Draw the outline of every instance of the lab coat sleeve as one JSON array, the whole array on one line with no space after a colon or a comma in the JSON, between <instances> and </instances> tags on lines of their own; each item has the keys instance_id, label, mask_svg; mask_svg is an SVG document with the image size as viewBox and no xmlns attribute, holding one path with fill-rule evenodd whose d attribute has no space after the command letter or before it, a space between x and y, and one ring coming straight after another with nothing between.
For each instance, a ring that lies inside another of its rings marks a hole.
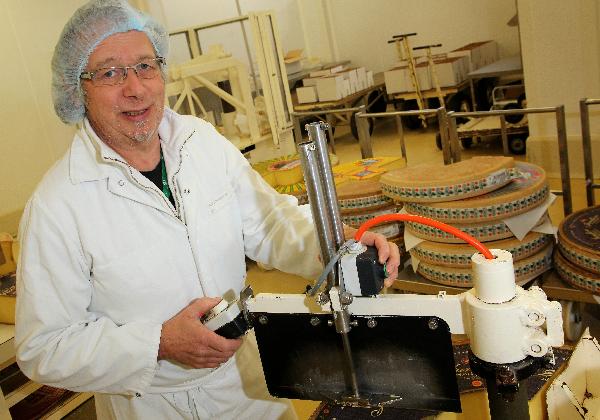
<instances>
[{"instance_id":1,"label":"lab coat sleeve","mask_svg":"<svg viewBox=\"0 0 600 420\"><path fill-rule=\"evenodd\" d=\"M241 209L245 251L246 255L256 261L268 264L282 271L302 276L309 279L316 279L323 268L318 258L319 251L313 219L308 205L299 206L295 197L278 193L253 169L237 149L227 141L227 169Z\"/></svg>"},{"instance_id":2,"label":"lab coat sleeve","mask_svg":"<svg viewBox=\"0 0 600 420\"><path fill-rule=\"evenodd\" d=\"M34 195L28 204L21 222L20 234L22 245L17 280L16 343L18 365L27 376L37 382L77 391L89 391L131 395L145 392L157 369L157 356L162 324L142 321L117 325L105 316L87 310L91 300L90 265L79 242L75 225L66 216L58 217L64 209L52 211Z\"/></svg>"}]
</instances>

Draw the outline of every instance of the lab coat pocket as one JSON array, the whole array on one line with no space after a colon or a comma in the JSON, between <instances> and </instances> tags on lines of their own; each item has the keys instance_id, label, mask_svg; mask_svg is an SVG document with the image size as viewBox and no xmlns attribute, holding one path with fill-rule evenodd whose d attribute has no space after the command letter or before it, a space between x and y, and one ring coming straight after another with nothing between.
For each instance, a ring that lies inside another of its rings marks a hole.
<instances>
[{"instance_id":1,"label":"lab coat pocket","mask_svg":"<svg viewBox=\"0 0 600 420\"><path fill-rule=\"evenodd\" d=\"M139 314L140 319L144 319L148 313L156 313L156 308L165 307L164 303L175 297L173 292L178 290L176 283L178 276L174 278L173 273L176 271L169 256L162 245L158 243L149 247L142 246L129 252L125 252L118 256L93 268L92 277L93 293L91 306L101 308L117 323L130 321Z\"/></svg>"},{"instance_id":2,"label":"lab coat pocket","mask_svg":"<svg viewBox=\"0 0 600 420\"><path fill-rule=\"evenodd\" d=\"M208 210L210 215L216 214L222 209L230 205L233 200L234 196L233 190L230 188L228 188L225 190L215 198L209 201L208 206Z\"/></svg>"}]
</instances>

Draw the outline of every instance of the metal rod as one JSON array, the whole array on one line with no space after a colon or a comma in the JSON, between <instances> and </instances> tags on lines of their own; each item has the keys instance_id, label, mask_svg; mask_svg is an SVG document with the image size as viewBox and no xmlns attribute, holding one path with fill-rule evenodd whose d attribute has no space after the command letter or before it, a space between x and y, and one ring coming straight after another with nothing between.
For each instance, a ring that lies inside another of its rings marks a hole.
<instances>
[{"instance_id":1,"label":"metal rod","mask_svg":"<svg viewBox=\"0 0 600 420\"><path fill-rule=\"evenodd\" d=\"M526 420L530 418L527 394L527 387L526 380L520 381L518 390L513 396L513 401L506 401L498 390L495 378L486 378L486 384L491 420Z\"/></svg>"},{"instance_id":2,"label":"metal rod","mask_svg":"<svg viewBox=\"0 0 600 420\"><path fill-rule=\"evenodd\" d=\"M293 116L311 116L320 115L335 114L339 114L358 111L361 109L358 107L353 107L349 108L332 109L316 111L305 111L301 112L295 111L290 114Z\"/></svg>"},{"instance_id":3,"label":"metal rod","mask_svg":"<svg viewBox=\"0 0 600 420\"><path fill-rule=\"evenodd\" d=\"M450 144L451 145L450 149L451 153L452 163L461 162L461 152L460 143L458 138L456 118L451 118L449 121L449 125L451 134L449 134Z\"/></svg>"},{"instance_id":4,"label":"metal rod","mask_svg":"<svg viewBox=\"0 0 600 420\"><path fill-rule=\"evenodd\" d=\"M321 121L305 125L308 132L309 142L300 144L302 165L310 204L318 235L323 260L326 265L344 242L343 224L342 224L326 141L325 131L329 126ZM348 333L351 329L350 322L350 314L344 309L333 313L336 330L341 337L345 360L344 369L346 380L354 398L359 398L358 383ZM339 270L335 269L328 277L328 291L334 286L339 287L339 293L343 293L343 281L340 277Z\"/></svg>"},{"instance_id":5,"label":"metal rod","mask_svg":"<svg viewBox=\"0 0 600 420\"><path fill-rule=\"evenodd\" d=\"M592 155L589 113L588 100L583 98L580 102L580 112L582 136L582 150L584 162L585 184L587 204L589 206L595 206L595 197L593 185L594 180Z\"/></svg>"},{"instance_id":6,"label":"metal rod","mask_svg":"<svg viewBox=\"0 0 600 420\"><path fill-rule=\"evenodd\" d=\"M293 124L293 130L294 138L297 148L302 142L302 130L300 124L300 118L294 115L292 116Z\"/></svg>"},{"instance_id":7,"label":"metal rod","mask_svg":"<svg viewBox=\"0 0 600 420\"><path fill-rule=\"evenodd\" d=\"M347 383L349 384L352 391L353 396L358 399L360 396L358 389L358 383L356 371L354 367L354 360L352 355L352 351L347 332L341 334L342 343L344 351L344 355L346 359L346 365L345 374L347 379ZM336 324L337 326L339 317L344 317L344 323L349 324L349 317L347 312L336 312L333 316L338 318L336 318Z\"/></svg>"},{"instance_id":8,"label":"metal rod","mask_svg":"<svg viewBox=\"0 0 600 420\"><path fill-rule=\"evenodd\" d=\"M566 122L564 105L560 105L555 108L556 112L556 126L558 137L559 154L561 177L563 196L563 201L564 215L567 216L572 213L572 199L570 181L570 175L568 155L568 151L566 129Z\"/></svg>"},{"instance_id":9,"label":"metal rod","mask_svg":"<svg viewBox=\"0 0 600 420\"><path fill-rule=\"evenodd\" d=\"M326 114L327 129L327 133L329 137L329 145L330 143L332 153L336 153L334 136L333 127L334 120L332 114ZM325 149L327 152L327 140L325 137Z\"/></svg>"},{"instance_id":10,"label":"metal rod","mask_svg":"<svg viewBox=\"0 0 600 420\"><path fill-rule=\"evenodd\" d=\"M474 82L472 78L469 78L469 84L471 97L472 109L473 111L477 111L477 103L476 99L474 86Z\"/></svg>"},{"instance_id":11,"label":"metal rod","mask_svg":"<svg viewBox=\"0 0 600 420\"><path fill-rule=\"evenodd\" d=\"M197 31L201 30L220 26L232 23L241 21L248 20L248 16L247 15L243 16L240 16L219 21L207 24L202 25L194 26L190 28L177 29L173 31L169 32L169 35L177 35L189 30Z\"/></svg>"},{"instance_id":12,"label":"metal rod","mask_svg":"<svg viewBox=\"0 0 600 420\"><path fill-rule=\"evenodd\" d=\"M454 112L453 115L455 117L484 117L488 116L511 115L533 114L540 113L547 113L556 111L556 107L540 107L538 108L528 108L520 109L500 110L480 111L470 112Z\"/></svg>"},{"instance_id":13,"label":"metal rod","mask_svg":"<svg viewBox=\"0 0 600 420\"><path fill-rule=\"evenodd\" d=\"M259 87L257 81L256 72L254 66L252 57L250 51L250 47L247 34L246 29L244 25L244 21L239 21L243 37L246 50L247 57L249 62L250 70L254 85L254 90L257 91ZM242 14L240 3L240 0L235 0L236 8L239 16L243 15Z\"/></svg>"},{"instance_id":14,"label":"metal rod","mask_svg":"<svg viewBox=\"0 0 600 420\"><path fill-rule=\"evenodd\" d=\"M407 161L406 146L405 142L403 126L401 117L399 116L394 116L395 120L398 134L400 143L401 153L401 154L404 159L406 163Z\"/></svg>"},{"instance_id":15,"label":"metal rod","mask_svg":"<svg viewBox=\"0 0 600 420\"><path fill-rule=\"evenodd\" d=\"M325 131L329 126L321 122L314 122L316 123L307 124L306 127L310 141L314 142L316 149L316 153L319 173L325 200L325 208L329 211L335 247L335 251L341 247L345 241L342 222L337 197L327 146L327 141ZM335 285L340 286L339 277L337 277Z\"/></svg>"},{"instance_id":16,"label":"metal rod","mask_svg":"<svg viewBox=\"0 0 600 420\"><path fill-rule=\"evenodd\" d=\"M331 224L328 214L325 197L322 186L318 169L316 147L314 142L306 142L298 145L307 193L316 230L322 260L325 266L332 259L336 251ZM335 283L334 273L332 271L327 278L327 289L330 289Z\"/></svg>"},{"instance_id":17,"label":"metal rod","mask_svg":"<svg viewBox=\"0 0 600 420\"><path fill-rule=\"evenodd\" d=\"M368 118L389 117L397 115L401 116L432 115L437 114L438 109L424 109L422 110L414 110L398 111L394 111L375 113L364 113L360 115L360 118Z\"/></svg>"},{"instance_id":18,"label":"metal rod","mask_svg":"<svg viewBox=\"0 0 600 420\"><path fill-rule=\"evenodd\" d=\"M502 140L503 150L504 155L507 156L509 155L508 138L506 128L506 120L504 115L500 115L501 136Z\"/></svg>"},{"instance_id":19,"label":"metal rod","mask_svg":"<svg viewBox=\"0 0 600 420\"><path fill-rule=\"evenodd\" d=\"M437 114L438 120L438 124L442 149L443 157L445 165L452 163L450 140L449 136L448 125L449 121L446 112L439 109Z\"/></svg>"},{"instance_id":20,"label":"metal rod","mask_svg":"<svg viewBox=\"0 0 600 420\"><path fill-rule=\"evenodd\" d=\"M372 142L371 137L369 131L369 127L368 120L358 118L359 114L366 112L366 106L362 104L359 108L359 112L350 117L355 119L355 121L358 133L360 150L362 159L371 158L373 157Z\"/></svg>"}]
</instances>

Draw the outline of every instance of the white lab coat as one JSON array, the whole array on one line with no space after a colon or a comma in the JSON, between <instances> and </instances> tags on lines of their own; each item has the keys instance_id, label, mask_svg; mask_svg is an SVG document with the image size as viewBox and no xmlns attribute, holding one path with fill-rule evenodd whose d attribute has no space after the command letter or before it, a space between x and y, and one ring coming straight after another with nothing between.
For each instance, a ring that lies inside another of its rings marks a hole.
<instances>
[{"instance_id":1,"label":"white lab coat","mask_svg":"<svg viewBox=\"0 0 600 420\"><path fill-rule=\"evenodd\" d=\"M238 376L239 361L234 360L218 369L193 369L164 360L156 362L162 324L197 297L211 297L237 294L243 287L246 275L245 256L286 271L313 278L319 270L317 242L308 207L298 205L293 197L278 194L257 174L234 146L220 135L210 124L191 116L183 116L167 109L159 128L170 187L177 204L175 209L155 185L134 169L97 137L87 120L76 134L69 151L46 175L27 204L20 228L22 248L18 274L16 329L17 360L24 373L37 382L74 390L113 394L115 399L143 406L146 394L165 396L205 386L222 369ZM244 344L237 354L253 351L250 345ZM223 412L232 412L223 401Z\"/></svg>"}]
</instances>

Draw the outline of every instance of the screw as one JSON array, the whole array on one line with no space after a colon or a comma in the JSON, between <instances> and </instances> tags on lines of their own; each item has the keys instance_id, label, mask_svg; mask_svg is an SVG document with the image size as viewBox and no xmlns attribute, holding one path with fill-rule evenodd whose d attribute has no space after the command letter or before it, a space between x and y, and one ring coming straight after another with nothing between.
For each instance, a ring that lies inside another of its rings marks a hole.
<instances>
[{"instance_id":1,"label":"screw","mask_svg":"<svg viewBox=\"0 0 600 420\"><path fill-rule=\"evenodd\" d=\"M369 318L367 322L367 326L370 328L372 328L376 327L377 323L377 321L373 318Z\"/></svg>"},{"instance_id":2,"label":"screw","mask_svg":"<svg viewBox=\"0 0 600 420\"><path fill-rule=\"evenodd\" d=\"M317 317L312 317L310 320L310 324L313 326L318 326L320 323L321 322L319 318Z\"/></svg>"},{"instance_id":3,"label":"screw","mask_svg":"<svg viewBox=\"0 0 600 420\"><path fill-rule=\"evenodd\" d=\"M343 292L340 296L340 302L344 305L348 305L352 303L353 299L353 295L347 292Z\"/></svg>"},{"instance_id":4,"label":"screw","mask_svg":"<svg viewBox=\"0 0 600 420\"><path fill-rule=\"evenodd\" d=\"M319 305L323 305L329 302L329 298L327 294L325 293L319 293L317 296L316 300Z\"/></svg>"},{"instance_id":5,"label":"screw","mask_svg":"<svg viewBox=\"0 0 600 420\"><path fill-rule=\"evenodd\" d=\"M267 324L268 320L266 315L261 315L259 318L259 323L264 325Z\"/></svg>"},{"instance_id":6,"label":"screw","mask_svg":"<svg viewBox=\"0 0 600 420\"><path fill-rule=\"evenodd\" d=\"M430 318L428 321L428 325L431 330L434 330L438 328L438 322L436 318Z\"/></svg>"}]
</instances>

